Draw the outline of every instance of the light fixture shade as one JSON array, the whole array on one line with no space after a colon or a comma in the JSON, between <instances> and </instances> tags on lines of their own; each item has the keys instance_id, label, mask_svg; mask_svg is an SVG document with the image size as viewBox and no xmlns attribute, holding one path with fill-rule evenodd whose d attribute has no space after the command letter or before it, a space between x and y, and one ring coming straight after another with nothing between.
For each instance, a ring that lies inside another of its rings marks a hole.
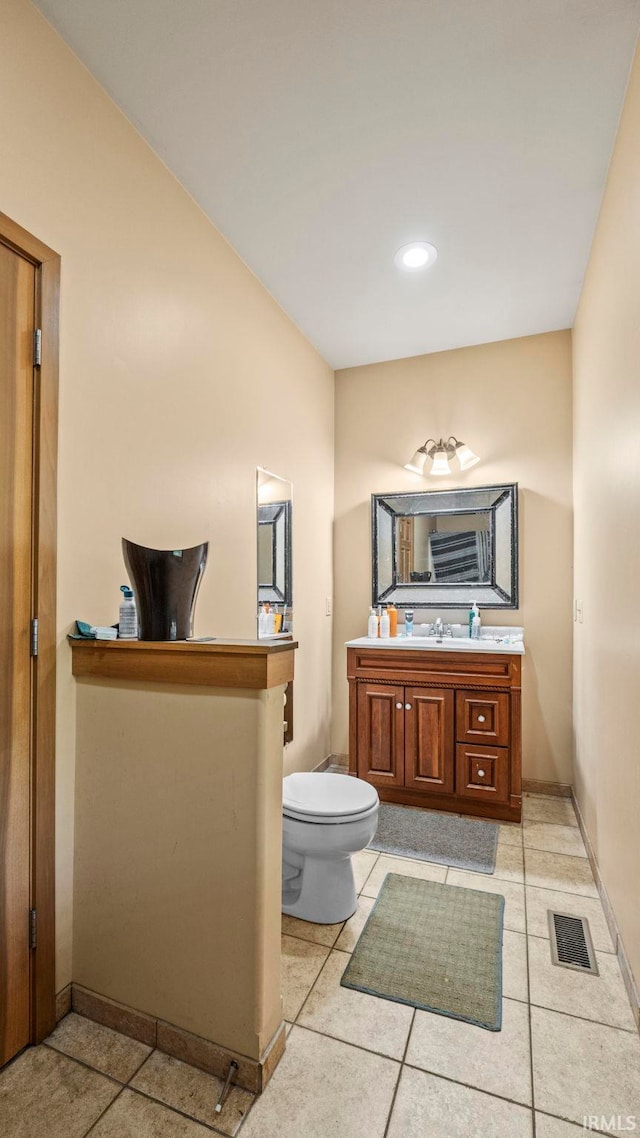
<instances>
[{"instance_id":1,"label":"light fixture shade","mask_svg":"<svg viewBox=\"0 0 640 1138\"><path fill-rule=\"evenodd\" d=\"M423 448L419 448L415 453L410 461L406 464L404 468L414 473L421 475L424 473L424 468L427 457L427 451Z\"/></svg>"},{"instance_id":2,"label":"light fixture shade","mask_svg":"<svg viewBox=\"0 0 640 1138\"><path fill-rule=\"evenodd\" d=\"M448 458L447 451L443 449L437 449L434 454L430 474L436 476L444 476L452 474Z\"/></svg>"},{"instance_id":3,"label":"light fixture shade","mask_svg":"<svg viewBox=\"0 0 640 1138\"><path fill-rule=\"evenodd\" d=\"M467 470L476 464L480 461L479 457L475 454L467 444L459 442L456 446L456 455L461 470Z\"/></svg>"}]
</instances>

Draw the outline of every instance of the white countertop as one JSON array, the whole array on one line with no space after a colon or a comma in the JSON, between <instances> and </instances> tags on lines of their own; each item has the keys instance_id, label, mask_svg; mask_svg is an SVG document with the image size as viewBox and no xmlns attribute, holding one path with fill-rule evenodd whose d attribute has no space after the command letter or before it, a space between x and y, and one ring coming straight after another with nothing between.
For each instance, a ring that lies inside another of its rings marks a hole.
<instances>
[{"instance_id":1,"label":"white countertop","mask_svg":"<svg viewBox=\"0 0 640 1138\"><path fill-rule=\"evenodd\" d=\"M488 627L482 628L482 638L474 641L468 637L451 636L439 638L417 634L407 638L402 632L395 638L376 638L362 637L346 642L346 647L386 649L442 651L471 651L487 653L525 654L524 629L517 627Z\"/></svg>"}]
</instances>

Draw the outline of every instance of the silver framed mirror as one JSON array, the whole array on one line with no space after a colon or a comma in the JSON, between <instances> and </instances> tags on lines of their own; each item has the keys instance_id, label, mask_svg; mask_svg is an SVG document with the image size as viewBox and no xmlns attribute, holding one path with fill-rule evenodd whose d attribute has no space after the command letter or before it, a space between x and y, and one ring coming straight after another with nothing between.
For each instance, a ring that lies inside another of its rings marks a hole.
<instances>
[{"instance_id":1,"label":"silver framed mirror","mask_svg":"<svg viewBox=\"0 0 640 1138\"><path fill-rule=\"evenodd\" d=\"M265 605L277 619L277 634L292 633L292 485L289 480L262 468L257 468L257 587L258 621L259 636L267 634L260 631L260 611Z\"/></svg>"},{"instance_id":2,"label":"silver framed mirror","mask_svg":"<svg viewBox=\"0 0 640 1138\"><path fill-rule=\"evenodd\" d=\"M372 495L372 600L374 605L391 602L402 607L423 608L467 608L475 601L482 606L493 608L518 608L518 488L516 483L485 487L425 492Z\"/></svg>"}]
</instances>

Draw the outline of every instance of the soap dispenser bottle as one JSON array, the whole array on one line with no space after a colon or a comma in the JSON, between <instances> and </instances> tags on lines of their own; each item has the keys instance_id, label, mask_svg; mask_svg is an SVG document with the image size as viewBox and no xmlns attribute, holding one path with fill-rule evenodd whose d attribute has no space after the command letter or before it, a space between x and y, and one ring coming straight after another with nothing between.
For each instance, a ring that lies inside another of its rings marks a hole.
<instances>
[{"instance_id":1,"label":"soap dispenser bottle","mask_svg":"<svg viewBox=\"0 0 640 1138\"><path fill-rule=\"evenodd\" d=\"M371 606L368 622L368 630L367 635L369 639L374 639L378 637L378 618L376 614L375 609Z\"/></svg>"},{"instance_id":2,"label":"soap dispenser bottle","mask_svg":"<svg viewBox=\"0 0 640 1138\"><path fill-rule=\"evenodd\" d=\"M138 639L138 630L137 613L133 591L129 586L124 585L120 587L123 594L123 598L119 608L119 624L118 637L121 639L128 639L133 640Z\"/></svg>"}]
</instances>

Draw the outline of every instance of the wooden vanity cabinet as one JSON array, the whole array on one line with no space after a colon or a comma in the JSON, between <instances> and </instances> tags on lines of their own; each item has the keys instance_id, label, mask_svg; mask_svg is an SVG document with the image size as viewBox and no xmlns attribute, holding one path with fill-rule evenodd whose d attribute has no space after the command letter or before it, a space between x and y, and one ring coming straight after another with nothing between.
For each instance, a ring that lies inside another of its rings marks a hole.
<instances>
[{"instance_id":1,"label":"wooden vanity cabinet","mask_svg":"<svg viewBox=\"0 0 640 1138\"><path fill-rule=\"evenodd\" d=\"M351 772L372 783L383 801L516 821L521 819L521 658L520 654L348 647L347 664L350 698L349 764Z\"/></svg>"}]
</instances>

